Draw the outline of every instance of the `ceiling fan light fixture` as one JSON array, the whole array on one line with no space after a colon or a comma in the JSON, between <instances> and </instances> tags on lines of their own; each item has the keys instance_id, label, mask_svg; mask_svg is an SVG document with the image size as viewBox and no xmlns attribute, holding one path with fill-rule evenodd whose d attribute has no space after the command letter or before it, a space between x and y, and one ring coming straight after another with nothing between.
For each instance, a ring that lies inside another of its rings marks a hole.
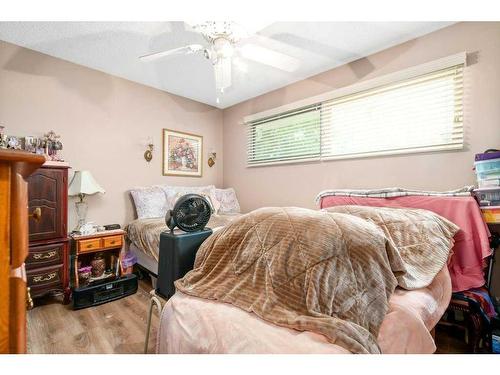
<instances>
[{"instance_id":1,"label":"ceiling fan light fixture","mask_svg":"<svg viewBox=\"0 0 500 375\"><path fill-rule=\"evenodd\" d=\"M255 34L264 29L273 23L274 21L258 19L250 19L231 21L208 21L192 19L184 22L194 29L206 35L205 37L213 37L219 35L231 35L236 41L242 38L248 37Z\"/></svg>"},{"instance_id":2,"label":"ceiling fan light fixture","mask_svg":"<svg viewBox=\"0 0 500 375\"><path fill-rule=\"evenodd\" d=\"M231 58L218 58L214 65L215 79L216 90L218 94L219 93L223 94L226 89L231 86L232 82L231 73Z\"/></svg>"},{"instance_id":3,"label":"ceiling fan light fixture","mask_svg":"<svg viewBox=\"0 0 500 375\"><path fill-rule=\"evenodd\" d=\"M238 42L241 38L245 36L241 29L235 22L231 21L184 21L189 25L196 31L200 32L206 40L212 43L218 38L223 37L234 43Z\"/></svg>"},{"instance_id":4,"label":"ceiling fan light fixture","mask_svg":"<svg viewBox=\"0 0 500 375\"><path fill-rule=\"evenodd\" d=\"M233 56L234 52L234 47L232 43L227 39L223 37L218 37L220 38L215 39L213 43L213 48L218 58L230 58Z\"/></svg>"}]
</instances>

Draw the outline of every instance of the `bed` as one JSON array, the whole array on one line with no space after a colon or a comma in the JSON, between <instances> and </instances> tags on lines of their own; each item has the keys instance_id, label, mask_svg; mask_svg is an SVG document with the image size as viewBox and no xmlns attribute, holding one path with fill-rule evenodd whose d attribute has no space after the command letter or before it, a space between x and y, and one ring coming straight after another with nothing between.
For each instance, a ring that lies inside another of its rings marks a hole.
<instances>
[{"instance_id":1,"label":"bed","mask_svg":"<svg viewBox=\"0 0 500 375\"><path fill-rule=\"evenodd\" d=\"M155 218L137 219L129 223L126 227L129 250L137 259L137 263L156 277L158 273L159 243L160 239L160 233L169 230L165 223L164 217L160 218ZM223 227L242 214L237 213L230 214L218 214L212 215L206 227L216 231Z\"/></svg>"},{"instance_id":2,"label":"bed","mask_svg":"<svg viewBox=\"0 0 500 375\"><path fill-rule=\"evenodd\" d=\"M146 187L138 187L129 191L136 211L136 218L125 227L127 234L126 252L131 251L133 258L137 258L137 263L151 274L154 286L158 272L158 266L160 233L169 230L166 225L164 219L167 210L172 209L179 198L186 194L199 194L208 200L213 212L207 227L215 231L224 226L240 215L240 208L235 190L231 188L219 189L213 185L201 186L184 186L155 185Z\"/></svg>"},{"instance_id":3,"label":"bed","mask_svg":"<svg viewBox=\"0 0 500 375\"><path fill-rule=\"evenodd\" d=\"M157 353L351 353L342 346L333 344L322 335L311 331L301 331L277 325L260 318L255 314L229 304L194 296L178 291L167 303L162 313L157 346ZM448 265L458 264L450 261L443 265L431 283L423 288L407 290L398 287L389 299L389 307L378 332L377 340L381 353L433 353L436 349L431 332L447 308L452 293L452 278L448 269ZM481 248L489 234L482 223L474 214L468 216L469 223L460 230L459 242L468 241L473 241L476 246L477 257L487 256L488 246ZM337 201L329 195L325 195L319 200L322 208L345 204L345 197ZM472 273L460 272L464 276L458 283L465 281L479 283L478 276ZM470 209L475 210L469 194L467 201ZM465 213L462 206L456 214L461 216ZM355 204L363 205L364 201L358 197ZM381 201L377 201L375 206L382 206ZM468 239L470 230L475 234ZM413 201L413 208L420 203ZM404 207L404 203L398 202L399 207ZM428 203L428 198L422 201Z\"/></svg>"},{"instance_id":4,"label":"bed","mask_svg":"<svg viewBox=\"0 0 500 375\"><path fill-rule=\"evenodd\" d=\"M340 346L329 343L322 335L307 331L302 332L269 323L253 314L242 310L231 305L189 296L178 291L167 303L161 314L157 345L157 353L202 353L213 354L236 353L325 354L349 354L350 352ZM443 268L428 287L408 292L398 288L391 298L389 310L382 324L378 338L381 352L386 354L407 353L421 354L432 353L436 350L431 331L447 308L451 295L451 282L447 267Z\"/></svg>"}]
</instances>

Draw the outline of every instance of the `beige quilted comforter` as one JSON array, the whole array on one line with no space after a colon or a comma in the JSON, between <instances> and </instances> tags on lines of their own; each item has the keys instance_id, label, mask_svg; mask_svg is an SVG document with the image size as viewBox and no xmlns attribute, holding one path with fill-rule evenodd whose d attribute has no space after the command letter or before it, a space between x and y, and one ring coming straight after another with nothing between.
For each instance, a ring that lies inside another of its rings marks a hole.
<instances>
[{"instance_id":1,"label":"beige quilted comforter","mask_svg":"<svg viewBox=\"0 0 500 375\"><path fill-rule=\"evenodd\" d=\"M458 229L454 224L428 211L354 206L343 206L320 211L297 208L263 208L240 217L207 239L199 249L193 270L176 282L177 289L188 295L229 303L274 324L302 331L310 331L324 335L328 341L355 353L380 353L376 339L379 329L388 309L388 301L397 285L409 289L426 287L446 262L453 236Z\"/></svg>"}]
</instances>

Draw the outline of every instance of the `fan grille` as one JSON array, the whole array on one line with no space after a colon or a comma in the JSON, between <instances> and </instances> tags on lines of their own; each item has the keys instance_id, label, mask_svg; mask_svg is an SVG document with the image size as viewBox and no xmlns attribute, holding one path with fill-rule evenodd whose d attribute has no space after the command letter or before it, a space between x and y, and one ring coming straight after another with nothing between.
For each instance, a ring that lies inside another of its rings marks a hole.
<instances>
[{"instance_id":1,"label":"fan grille","mask_svg":"<svg viewBox=\"0 0 500 375\"><path fill-rule=\"evenodd\" d=\"M196 194L189 194L180 198L173 209L173 217L177 226L182 230L186 232L190 232L202 230L205 227L209 220L211 215L211 209L209 204L205 198Z\"/></svg>"}]
</instances>

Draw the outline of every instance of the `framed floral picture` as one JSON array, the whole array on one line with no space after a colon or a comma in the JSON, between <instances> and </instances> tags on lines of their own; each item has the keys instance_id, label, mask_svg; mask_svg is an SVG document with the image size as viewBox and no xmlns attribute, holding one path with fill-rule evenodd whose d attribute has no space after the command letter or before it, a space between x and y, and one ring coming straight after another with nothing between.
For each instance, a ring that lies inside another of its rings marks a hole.
<instances>
[{"instance_id":1,"label":"framed floral picture","mask_svg":"<svg viewBox=\"0 0 500 375\"><path fill-rule=\"evenodd\" d=\"M183 176L202 177L202 167L203 163L202 158L203 137L188 133L180 132L168 129L163 129L163 175L178 176Z\"/></svg>"}]
</instances>

